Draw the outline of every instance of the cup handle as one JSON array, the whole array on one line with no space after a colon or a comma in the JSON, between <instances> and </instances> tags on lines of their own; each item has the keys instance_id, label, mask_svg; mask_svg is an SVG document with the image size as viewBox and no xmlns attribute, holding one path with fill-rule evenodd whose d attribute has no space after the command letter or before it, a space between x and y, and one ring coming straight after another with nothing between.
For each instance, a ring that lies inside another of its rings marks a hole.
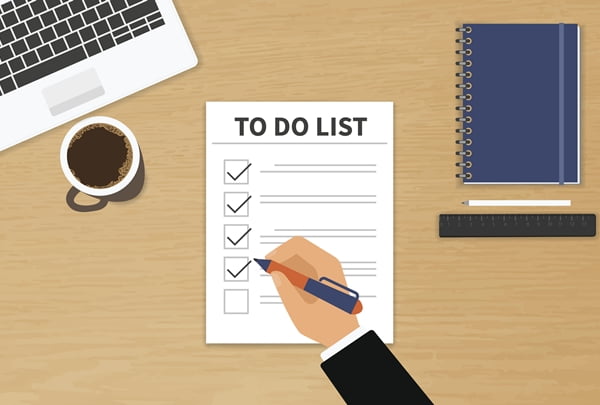
<instances>
[{"instance_id":1,"label":"cup handle","mask_svg":"<svg viewBox=\"0 0 600 405\"><path fill-rule=\"evenodd\" d=\"M80 212L90 212L99 210L103 208L108 204L108 200L106 199L95 197L93 198L98 198L99 201L95 204L91 205L81 205L75 202L75 198L80 191L76 187L71 187L66 196L66 202L69 207L75 211Z\"/></svg>"}]
</instances>

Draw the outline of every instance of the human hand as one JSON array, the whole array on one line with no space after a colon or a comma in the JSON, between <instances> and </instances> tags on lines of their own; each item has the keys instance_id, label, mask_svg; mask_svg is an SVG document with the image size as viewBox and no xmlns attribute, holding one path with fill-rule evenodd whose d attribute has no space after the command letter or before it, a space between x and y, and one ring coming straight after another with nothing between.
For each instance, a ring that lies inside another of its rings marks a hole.
<instances>
[{"instance_id":1,"label":"human hand","mask_svg":"<svg viewBox=\"0 0 600 405\"><path fill-rule=\"evenodd\" d=\"M299 332L308 337L328 347L359 327L356 315L352 315L292 285L285 275L277 271L273 271L271 275L279 294L288 313ZM317 246L302 237L294 237L268 254L265 258L275 261L317 280L324 276L345 285L345 279L340 262L336 258Z\"/></svg>"}]
</instances>

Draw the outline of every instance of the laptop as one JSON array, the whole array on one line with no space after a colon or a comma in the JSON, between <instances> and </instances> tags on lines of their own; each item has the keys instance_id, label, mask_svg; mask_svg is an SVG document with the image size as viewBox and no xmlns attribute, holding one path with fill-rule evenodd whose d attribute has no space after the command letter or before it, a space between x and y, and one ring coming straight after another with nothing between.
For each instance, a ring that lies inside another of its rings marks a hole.
<instances>
[{"instance_id":1,"label":"laptop","mask_svg":"<svg viewBox=\"0 0 600 405\"><path fill-rule=\"evenodd\" d=\"M197 64L197 59L171 0L0 0L0 151L193 67Z\"/></svg>"}]
</instances>

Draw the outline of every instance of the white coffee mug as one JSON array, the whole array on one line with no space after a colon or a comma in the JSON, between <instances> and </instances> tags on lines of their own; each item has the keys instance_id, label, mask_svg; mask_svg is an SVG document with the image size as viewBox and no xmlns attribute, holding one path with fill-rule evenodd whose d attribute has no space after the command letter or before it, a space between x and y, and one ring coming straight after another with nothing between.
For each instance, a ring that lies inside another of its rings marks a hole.
<instances>
[{"instance_id":1,"label":"white coffee mug","mask_svg":"<svg viewBox=\"0 0 600 405\"><path fill-rule=\"evenodd\" d=\"M67 133L62 142L60 153L60 160L62 171L69 182L76 191L71 190L67 196L67 202L73 208L79 211L93 211L104 207L110 199L111 196L114 196L126 189L135 178L140 166L141 154L139 145L132 131L123 123L113 118L101 116L95 116L83 120L75 124ZM130 168L122 180L112 186L104 188L93 188L81 183L72 172L68 162L68 153L69 147L74 136L82 129L93 124L106 124L115 127L124 134L132 148L132 160ZM97 204L90 206L81 206L69 200L74 199L78 191L99 199L100 200ZM76 209L77 206L82 209ZM71 203L75 204L74 208Z\"/></svg>"}]
</instances>

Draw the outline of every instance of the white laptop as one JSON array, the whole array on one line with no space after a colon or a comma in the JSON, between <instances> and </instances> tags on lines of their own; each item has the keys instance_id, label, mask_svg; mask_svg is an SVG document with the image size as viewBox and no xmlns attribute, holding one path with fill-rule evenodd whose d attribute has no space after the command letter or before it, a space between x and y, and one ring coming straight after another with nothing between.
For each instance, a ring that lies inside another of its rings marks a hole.
<instances>
[{"instance_id":1,"label":"white laptop","mask_svg":"<svg viewBox=\"0 0 600 405\"><path fill-rule=\"evenodd\" d=\"M171 0L0 0L0 151L9 147L193 67L197 64L197 59Z\"/></svg>"}]
</instances>

